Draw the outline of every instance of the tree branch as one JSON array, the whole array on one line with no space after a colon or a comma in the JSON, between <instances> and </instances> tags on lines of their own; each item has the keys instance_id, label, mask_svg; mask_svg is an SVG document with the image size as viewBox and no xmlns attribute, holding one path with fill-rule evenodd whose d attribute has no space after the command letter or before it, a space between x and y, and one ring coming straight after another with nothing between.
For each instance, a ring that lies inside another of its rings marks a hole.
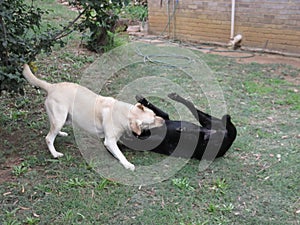
<instances>
[{"instance_id":1,"label":"tree branch","mask_svg":"<svg viewBox=\"0 0 300 225\"><path fill-rule=\"evenodd\" d=\"M70 32L69 30L66 35L65 33L64 35L65 30L66 31L74 25L86 11L88 9L84 9L73 21L68 24L69 25L65 27L51 39L51 41L58 40L62 38L63 37L64 37L73 32L73 31Z\"/></svg>"},{"instance_id":2,"label":"tree branch","mask_svg":"<svg viewBox=\"0 0 300 225\"><path fill-rule=\"evenodd\" d=\"M4 22L2 18L2 16L0 16L0 23L3 31L4 41L5 42L8 44L7 39L7 33L6 28ZM8 50L6 45L5 50L5 56L4 60L6 65L8 65L8 59L9 55Z\"/></svg>"}]
</instances>

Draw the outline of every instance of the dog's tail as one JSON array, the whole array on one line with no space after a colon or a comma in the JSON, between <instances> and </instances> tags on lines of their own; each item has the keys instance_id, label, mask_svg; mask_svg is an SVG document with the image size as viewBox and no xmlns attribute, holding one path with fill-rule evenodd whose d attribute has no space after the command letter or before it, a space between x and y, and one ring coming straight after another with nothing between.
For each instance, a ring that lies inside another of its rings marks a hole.
<instances>
[{"instance_id":1,"label":"dog's tail","mask_svg":"<svg viewBox=\"0 0 300 225\"><path fill-rule=\"evenodd\" d=\"M41 88L48 92L49 88L50 88L51 84L43 80L38 79L32 72L28 64L24 64L23 67L23 75L30 84Z\"/></svg>"}]
</instances>

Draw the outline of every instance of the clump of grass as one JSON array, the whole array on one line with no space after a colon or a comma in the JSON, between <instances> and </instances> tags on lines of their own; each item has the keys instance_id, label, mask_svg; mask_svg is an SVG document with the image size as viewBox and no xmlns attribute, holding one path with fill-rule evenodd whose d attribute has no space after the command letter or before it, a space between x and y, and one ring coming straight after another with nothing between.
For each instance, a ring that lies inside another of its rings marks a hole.
<instances>
[{"instance_id":1,"label":"clump of grass","mask_svg":"<svg viewBox=\"0 0 300 225\"><path fill-rule=\"evenodd\" d=\"M82 187L86 187L87 185L87 183L84 179L80 178L75 177L77 178L72 178L67 181L66 182L66 186L72 188Z\"/></svg>"},{"instance_id":2,"label":"clump of grass","mask_svg":"<svg viewBox=\"0 0 300 225\"><path fill-rule=\"evenodd\" d=\"M19 165L17 165L13 167L12 174L16 176L20 176L28 171L29 168L29 164L27 162L23 162Z\"/></svg>"},{"instance_id":3,"label":"clump of grass","mask_svg":"<svg viewBox=\"0 0 300 225\"><path fill-rule=\"evenodd\" d=\"M195 190L194 187L191 186L190 183L189 179L185 177L183 178L176 178L172 179L172 181L173 185L177 187L182 190L192 191Z\"/></svg>"},{"instance_id":4,"label":"clump of grass","mask_svg":"<svg viewBox=\"0 0 300 225\"><path fill-rule=\"evenodd\" d=\"M39 224L40 220L40 218L34 217L27 217L24 222L26 223L24 224L32 225Z\"/></svg>"},{"instance_id":5,"label":"clump of grass","mask_svg":"<svg viewBox=\"0 0 300 225\"><path fill-rule=\"evenodd\" d=\"M225 194L227 189L228 189L228 184L227 184L225 179L222 179L218 178L214 183L212 187L211 186L211 190L215 191L216 193L220 193L224 195Z\"/></svg>"}]
</instances>

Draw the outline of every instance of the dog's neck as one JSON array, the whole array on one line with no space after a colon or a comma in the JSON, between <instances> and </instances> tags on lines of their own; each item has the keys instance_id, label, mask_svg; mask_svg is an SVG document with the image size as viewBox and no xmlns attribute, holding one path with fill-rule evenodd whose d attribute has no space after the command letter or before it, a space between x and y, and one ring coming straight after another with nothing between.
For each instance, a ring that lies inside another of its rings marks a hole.
<instances>
[{"instance_id":1,"label":"dog's neck","mask_svg":"<svg viewBox=\"0 0 300 225\"><path fill-rule=\"evenodd\" d=\"M132 113L131 111L134 106L134 105L124 102L120 101L116 101L114 105L114 109L112 110L116 110L119 111L118 116L117 118L113 117L114 121L118 121L119 124L122 124L122 126L126 131L130 130L130 125L128 121L128 118L132 118ZM114 114L113 112L112 117Z\"/></svg>"}]
</instances>

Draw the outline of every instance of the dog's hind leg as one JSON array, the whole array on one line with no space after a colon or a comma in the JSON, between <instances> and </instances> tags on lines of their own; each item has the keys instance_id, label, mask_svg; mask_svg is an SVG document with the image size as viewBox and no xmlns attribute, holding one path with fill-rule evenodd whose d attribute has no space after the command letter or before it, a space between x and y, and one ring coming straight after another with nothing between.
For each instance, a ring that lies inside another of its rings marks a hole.
<instances>
[{"instance_id":1,"label":"dog's hind leg","mask_svg":"<svg viewBox=\"0 0 300 225\"><path fill-rule=\"evenodd\" d=\"M168 95L168 97L176 101L181 103L187 107L191 112L193 115L199 122L202 126L208 129L210 129L212 125L212 123L220 123L221 121L220 119L213 117L212 116L201 111L196 108L193 103L183 98L177 94L176 93L172 93Z\"/></svg>"},{"instance_id":2,"label":"dog's hind leg","mask_svg":"<svg viewBox=\"0 0 300 225\"><path fill-rule=\"evenodd\" d=\"M156 114L156 116L162 117L165 120L169 120L169 115L165 112L154 105L147 100L147 99L140 95L136 95L136 98L137 102L141 103L141 104L150 109Z\"/></svg>"},{"instance_id":3,"label":"dog's hind leg","mask_svg":"<svg viewBox=\"0 0 300 225\"><path fill-rule=\"evenodd\" d=\"M46 142L49 150L54 158L62 157L63 155L63 154L57 151L56 150L54 146L54 141L58 133L57 129L55 128L51 128L47 136L46 137Z\"/></svg>"},{"instance_id":4,"label":"dog's hind leg","mask_svg":"<svg viewBox=\"0 0 300 225\"><path fill-rule=\"evenodd\" d=\"M210 124L211 117L209 115L202 112L195 107L193 103L183 98L177 94L176 93L172 93L168 95L169 99L170 97L171 99L181 103L187 107L191 112L195 118L199 121L201 125L205 127L209 124Z\"/></svg>"},{"instance_id":5,"label":"dog's hind leg","mask_svg":"<svg viewBox=\"0 0 300 225\"><path fill-rule=\"evenodd\" d=\"M68 113L65 123L65 125L71 125L72 123L72 119L70 115ZM67 137L68 135L68 133L60 131L59 131L58 135L62 137Z\"/></svg>"},{"instance_id":6,"label":"dog's hind leg","mask_svg":"<svg viewBox=\"0 0 300 225\"><path fill-rule=\"evenodd\" d=\"M58 134L63 135L67 134L65 133L60 131L64 124L66 120L68 111L63 107L60 106L56 104L51 104L50 105L47 99L45 104L49 119L50 123L50 130L46 137L46 142L49 150L54 158L62 157L64 155L61 153L56 151L56 150L54 146L54 141L56 137Z\"/></svg>"}]
</instances>

